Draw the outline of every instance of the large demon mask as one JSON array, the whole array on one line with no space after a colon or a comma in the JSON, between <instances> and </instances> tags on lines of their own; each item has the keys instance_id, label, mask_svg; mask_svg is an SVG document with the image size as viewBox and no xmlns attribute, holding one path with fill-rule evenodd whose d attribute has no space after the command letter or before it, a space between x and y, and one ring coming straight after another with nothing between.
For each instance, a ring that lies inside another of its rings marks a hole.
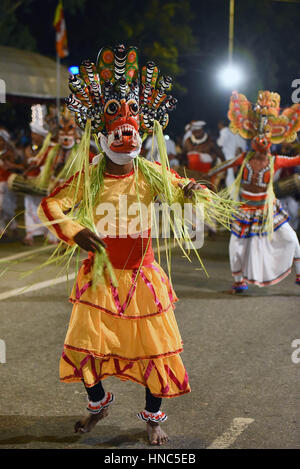
<instances>
[{"instance_id":1,"label":"large demon mask","mask_svg":"<svg viewBox=\"0 0 300 469\"><path fill-rule=\"evenodd\" d=\"M152 134L155 119L165 128L168 123L168 113L176 106L176 99L167 94L171 87L172 81L170 77L162 77L158 80L159 71L153 62L149 62L142 69L140 77L137 49L133 46L126 49L124 45L120 45L114 48L104 48L99 52L96 64L86 61L81 64L79 74L70 76L69 85L72 93L66 101L69 109L75 112L76 121L81 129L85 128L87 119L91 119L92 134L100 134L100 143L106 154L112 159L118 153L118 160L122 156L130 155L134 157L139 153L142 141L141 137L145 134Z\"/></svg>"},{"instance_id":2,"label":"large demon mask","mask_svg":"<svg viewBox=\"0 0 300 469\"><path fill-rule=\"evenodd\" d=\"M300 104L296 104L286 109L280 115L280 97L278 93L267 91L259 91L257 101L254 106L249 102L245 96L236 92L232 93L228 115L231 122L230 127L233 133L239 133L242 138L251 139L251 145L254 150L260 152L267 152L272 144L278 144L284 142L291 142L295 140L300 127Z\"/></svg>"}]
</instances>

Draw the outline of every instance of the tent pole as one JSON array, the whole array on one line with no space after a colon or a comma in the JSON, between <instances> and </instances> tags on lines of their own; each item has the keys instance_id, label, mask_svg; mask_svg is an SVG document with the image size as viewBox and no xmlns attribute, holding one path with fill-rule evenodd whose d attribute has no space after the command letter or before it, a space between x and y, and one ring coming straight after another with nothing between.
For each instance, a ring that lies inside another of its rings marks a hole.
<instances>
[{"instance_id":1,"label":"tent pole","mask_svg":"<svg viewBox=\"0 0 300 469\"><path fill-rule=\"evenodd\" d=\"M57 84L56 103L57 119L59 122L60 106L60 58L58 54L56 54L57 78Z\"/></svg>"}]
</instances>

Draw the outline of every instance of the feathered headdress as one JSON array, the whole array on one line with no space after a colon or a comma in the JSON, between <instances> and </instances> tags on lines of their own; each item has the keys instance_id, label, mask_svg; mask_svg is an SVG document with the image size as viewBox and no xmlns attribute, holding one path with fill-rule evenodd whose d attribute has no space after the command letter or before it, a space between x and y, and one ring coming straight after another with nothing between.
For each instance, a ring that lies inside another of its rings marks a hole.
<instances>
[{"instance_id":1,"label":"feathered headdress","mask_svg":"<svg viewBox=\"0 0 300 469\"><path fill-rule=\"evenodd\" d=\"M231 96L228 117L231 122L230 127L233 133L239 133L242 138L249 139L254 138L261 133L267 133L269 141L275 144L285 142L292 142L296 139L300 126L300 104L295 104L284 110L280 115L280 97L278 93L267 91L259 91L257 101L254 107L247 99L244 95L234 91Z\"/></svg>"}]
</instances>

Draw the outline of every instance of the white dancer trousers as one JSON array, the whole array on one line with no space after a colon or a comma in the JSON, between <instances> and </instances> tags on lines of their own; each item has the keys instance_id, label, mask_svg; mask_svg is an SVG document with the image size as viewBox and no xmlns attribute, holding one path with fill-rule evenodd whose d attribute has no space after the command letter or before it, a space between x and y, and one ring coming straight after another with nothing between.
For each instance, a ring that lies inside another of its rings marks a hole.
<instances>
[{"instance_id":1,"label":"white dancer trousers","mask_svg":"<svg viewBox=\"0 0 300 469\"><path fill-rule=\"evenodd\" d=\"M14 229L17 228L17 224L15 220L12 222L10 221L14 218L17 205L17 198L15 193L11 191L8 187L7 182L2 181L0 184L0 233L3 231L8 223L11 222L10 227Z\"/></svg>"},{"instance_id":2,"label":"white dancer trousers","mask_svg":"<svg viewBox=\"0 0 300 469\"><path fill-rule=\"evenodd\" d=\"M273 233L273 238L270 240L267 235L261 236L253 236L249 238L239 238L233 234L231 234L229 249L230 262L231 270L236 282L245 281L255 284L261 287L275 284L287 276L291 271L292 266L295 261L296 274L300 275L300 245L296 233L288 223L285 223Z\"/></svg>"},{"instance_id":3,"label":"white dancer trousers","mask_svg":"<svg viewBox=\"0 0 300 469\"><path fill-rule=\"evenodd\" d=\"M42 225L37 213L38 208L43 198L44 197L29 195L24 196L25 216L25 221L26 237L30 238L43 235L51 241L58 240L46 227L42 226L35 226L38 225Z\"/></svg>"}]
</instances>

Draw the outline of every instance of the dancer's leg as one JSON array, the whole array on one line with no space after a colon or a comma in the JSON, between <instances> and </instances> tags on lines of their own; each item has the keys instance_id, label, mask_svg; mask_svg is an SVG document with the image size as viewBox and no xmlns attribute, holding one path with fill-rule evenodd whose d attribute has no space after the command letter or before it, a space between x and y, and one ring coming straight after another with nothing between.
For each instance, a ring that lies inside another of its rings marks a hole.
<instances>
[{"instance_id":1,"label":"dancer's leg","mask_svg":"<svg viewBox=\"0 0 300 469\"><path fill-rule=\"evenodd\" d=\"M295 250L294 265L295 265L296 275L296 284L300 285L300 245L298 241L298 244Z\"/></svg>"},{"instance_id":2,"label":"dancer's leg","mask_svg":"<svg viewBox=\"0 0 300 469\"><path fill-rule=\"evenodd\" d=\"M155 413L159 411L161 406L162 400L162 398L159 398L152 395L149 389L150 388L146 388L146 403L145 410L151 413Z\"/></svg>"},{"instance_id":3,"label":"dancer's leg","mask_svg":"<svg viewBox=\"0 0 300 469\"><path fill-rule=\"evenodd\" d=\"M229 245L229 249L230 265L233 277L234 277L234 283L232 287L232 293L241 293L249 288L248 287L244 280L243 271L243 257L245 254L245 250L243 244L245 244L245 240L237 238L235 235L231 234L230 242Z\"/></svg>"},{"instance_id":4,"label":"dancer's leg","mask_svg":"<svg viewBox=\"0 0 300 469\"><path fill-rule=\"evenodd\" d=\"M101 380L95 386L91 387L85 386L88 396L89 401L87 408L88 412L88 416L84 416L80 421L76 422L74 429L75 429L75 432L83 433L90 432L97 423L100 420L108 415L108 406L113 402L114 398L113 394L109 393L105 393Z\"/></svg>"},{"instance_id":5,"label":"dancer's leg","mask_svg":"<svg viewBox=\"0 0 300 469\"><path fill-rule=\"evenodd\" d=\"M155 445L161 445L165 444L168 440L168 435L160 428L160 423L167 419L166 415L162 412L160 410L162 399L157 397L153 396L148 388L146 388L146 398L145 411L139 413L138 416L140 419L147 422L147 431L150 444Z\"/></svg>"}]
</instances>

